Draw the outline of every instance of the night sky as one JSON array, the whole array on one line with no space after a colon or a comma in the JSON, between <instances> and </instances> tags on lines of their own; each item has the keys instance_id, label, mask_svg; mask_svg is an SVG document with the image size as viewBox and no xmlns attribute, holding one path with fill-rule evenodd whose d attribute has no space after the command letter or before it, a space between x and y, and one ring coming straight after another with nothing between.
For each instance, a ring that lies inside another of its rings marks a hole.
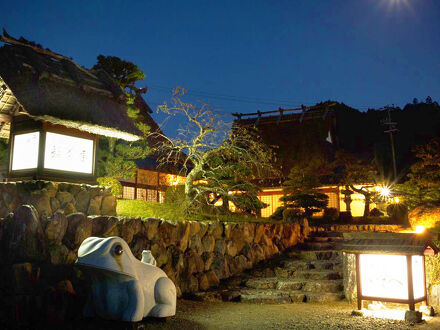
<instances>
[{"instance_id":1,"label":"night sky","mask_svg":"<svg viewBox=\"0 0 440 330\"><path fill-rule=\"evenodd\" d=\"M1 1L0 5L0 24L14 37L23 36L64 55L72 57L77 63L89 68L95 64L97 55L113 55L134 62L145 72L146 78L138 87L149 86L146 101L154 108L170 95L170 89L179 85L189 89L189 100L207 102L217 111L231 120L230 112L250 112L312 104L330 99L340 101L361 110L393 104L403 106L415 97L422 101L429 95L435 100L440 100L440 0L373 0L226 1ZM164 130L172 136L173 124Z\"/></svg>"}]
</instances>

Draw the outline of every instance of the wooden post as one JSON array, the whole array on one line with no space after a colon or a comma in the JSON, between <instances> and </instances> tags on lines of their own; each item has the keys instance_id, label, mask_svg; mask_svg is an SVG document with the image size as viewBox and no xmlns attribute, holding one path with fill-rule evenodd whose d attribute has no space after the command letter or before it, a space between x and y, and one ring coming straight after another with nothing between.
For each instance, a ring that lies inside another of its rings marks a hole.
<instances>
[{"instance_id":1,"label":"wooden post","mask_svg":"<svg viewBox=\"0 0 440 330\"><path fill-rule=\"evenodd\" d=\"M362 308L362 296L361 298L362 292L361 284L360 265L360 255L357 253L355 254L356 258L356 274L357 292L357 304L358 310L361 310Z\"/></svg>"},{"instance_id":2,"label":"wooden post","mask_svg":"<svg viewBox=\"0 0 440 330\"><path fill-rule=\"evenodd\" d=\"M407 260L407 269L408 289L408 297L409 307L411 311L415 311L414 295L413 288L413 283L412 264L412 258L411 254L406 256Z\"/></svg>"},{"instance_id":3,"label":"wooden post","mask_svg":"<svg viewBox=\"0 0 440 330\"><path fill-rule=\"evenodd\" d=\"M40 130L39 131L39 144L37 170L36 169L35 179L37 179L42 175L44 167L44 159L46 139L46 131Z\"/></svg>"},{"instance_id":4,"label":"wooden post","mask_svg":"<svg viewBox=\"0 0 440 330\"><path fill-rule=\"evenodd\" d=\"M135 176L135 180L134 195L134 200L137 200L137 194L138 178L138 171L140 170L136 169Z\"/></svg>"},{"instance_id":5,"label":"wooden post","mask_svg":"<svg viewBox=\"0 0 440 330\"><path fill-rule=\"evenodd\" d=\"M157 171L157 178L156 193L156 202L160 202L159 192L160 182L160 173L161 172Z\"/></svg>"}]
</instances>

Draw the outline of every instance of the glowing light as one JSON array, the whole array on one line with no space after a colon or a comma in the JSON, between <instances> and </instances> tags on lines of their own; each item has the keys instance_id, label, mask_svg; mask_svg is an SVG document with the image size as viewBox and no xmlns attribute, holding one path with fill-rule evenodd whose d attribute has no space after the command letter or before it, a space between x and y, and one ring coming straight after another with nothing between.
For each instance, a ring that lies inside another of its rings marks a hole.
<instances>
[{"instance_id":1,"label":"glowing light","mask_svg":"<svg viewBox=\"0 0 440 330\"><path fill-rule=\"evenodd\" d=\"M396 204L400 203L400 201L399 197L394 197L393 200L394 203Z\"/></svg>"},{"instance_id":2,"label":"glowing light","mask_svg":"<svg viewBox=\"0 0 440 330\"><path fill-rule=\"evenodd\" d=\"M37 168L38 163L39 143L39 132L34 132L30 133L20 134L14 136L13 152L12 159L12 170L17 170L32 169Z\"/></svg>"},{"instance_id":3,"label":"glowing light","mask_svg":"<svg viewBox=\"0 0 440 330\"><path fill-rule=\"evenodd\" d=\"M425 227L421 225L417 225L419 226L416 226L416 233L420 233L419 234L424 232L425 231Z\"/></svg>"},{"instance_id":4,"label":"glowing light","mask_svg":"<svg viewBox=\"0 0 440 330\"><path fill-rule=\"evenodd\" d=\"M363 296L400 299L408 299L407 263L406 256L397 255L360 254L361 284Z\"/></svg>"},{"instance_id":5,"label":"glowing light","mask_svg":"<svg viewBox=\"0 0 440 330\"><path fill-rule=\"evenodd\" d=\"M385 187L383 187L380 193L382 197L389 197L391 192L389 188Z\"/></svg>"},{"instance_id":6,"label":"glowing light","mask_svg":"<svg viewBox=\"0 0 440 330\"><path fill-rule=\"evenodd\" d=\"M423 297L425 292L424 281L424 270L423 257L421 256L412 256L412 264L413 282L413 286L414 298L417 299Z\"/></svg>"},{"instance_id":7,"label":"glowing light","mask_svg":"<svg viewBox=\"0 0 440 330\"><path fill-rule=\"evenodd\" d=\"M93 169L93 149L94 145L93 140L69 136L48 132L46 134L46 141L44 159L44 166L46 169L50 169L92 174Z\"/></svg>"},{"instance_id":8,"label":"glowing light","mask_svg":"<svg viewBox=\"0 0 440 330\"><path fill-rule=\"evenodd\" d=\"M388 187L384 186L376 186L375 188L376 192L378 192L382 198L389 198L391 194L391 190Z\"/></svg>"},{"instance_id":9,"label":"glowing light","mask_svg":"<svg viewBox=\"0 0 440 330\"><path fill-rule=\"evenodd\" d=\"M388 13L395 11L399 9L404 9L412 11L412 7L409 0L381 0L379 4L380 4L381 7L386 7L387 12L390 12Z\"/></svg>"}]
</instances>

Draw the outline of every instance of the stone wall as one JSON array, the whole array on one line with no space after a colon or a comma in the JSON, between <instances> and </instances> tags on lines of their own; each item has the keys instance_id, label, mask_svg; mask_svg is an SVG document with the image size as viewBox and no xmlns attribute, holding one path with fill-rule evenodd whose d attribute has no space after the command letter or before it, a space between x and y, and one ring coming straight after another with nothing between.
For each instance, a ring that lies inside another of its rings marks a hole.
<instances>
[{"instance_id":1,"label":"stone wall","mask_svg":"<svg viewBox=\"0 0 440 330\"><path fill-rule=\"evenodd\" d=\"M440 284L434 284L430 286L428 290L428 303L435 308L436 312L439 312L440 310Z\"/></svg>"},{"instance_id":2,"label":"stone wall","mask_svg":"<svg viewBox=\"0 0 440 330\"><path fill-rule=\"evenodd\" d=\"M144 219L136 218L122 218L111 216L87 216L81 213L74 213L66 215L61 211L57 211L51 216L41 216L33 206L24 205L0 221L0 259L2 263L13 264L24 262L49 263L53 265L73 265L77 257L78 248L84 239L90 236L106 237L120 236L128 243L134 255L140 259L143 249L151 250L158 264L176 284L179 295L204 290L219 284L220 280L239 274L261 261L272 257L280 251L302 242L310 230L306 220L293 224L228 223L212 222L192 222L188 221L174 222L151 218Z\"/></svg>"},{"instance_id":3,"label":"stone wall","mask_svg":"<svg viewBox=\"0 0 440 330\"><path fill-rule=\"evenodd\" d=\"M116 215L116 199L107 188L83 184L61 183L37 180L39 181L22 181L16 182L0 183L0 217L5 217L10 212L14 212L19 206L27 204L34 206L41 217L50 217L57 211L63 211L66 215L79 212L89 215Z\"/></svg>"}]
</instances>

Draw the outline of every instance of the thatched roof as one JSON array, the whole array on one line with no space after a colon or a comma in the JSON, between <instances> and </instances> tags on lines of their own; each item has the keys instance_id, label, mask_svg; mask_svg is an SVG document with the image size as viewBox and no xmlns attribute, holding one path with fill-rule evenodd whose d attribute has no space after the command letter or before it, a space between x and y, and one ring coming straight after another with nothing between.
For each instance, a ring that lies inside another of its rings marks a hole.
<instances>
[{"instance_id":1,"label":"thatched roof","mask_svg":"<svg viewBox=\"0 0 440 330\"><path fill-rule=\"evenodd\" d=\"M287 177L293 165L299 162L308 162L309 160L318 156L325 159L330 159L336 144L334 132L335 132L335 117L333 109L323 105L303 111L299 110L287 112L283 109L277 114L272 113L259 115L251 114L242 114L234 122L235 125L247 127L255 127L263 142L272 148L276 156L276 163L274 164L281 172L283 177ZM329 134L333 143L330 143Z\"/></svg>"},{"instance_id":2,"label":"thatched roof","mask_svg":"<svg viewBox=\"0 0 440 330\"><path fill-rule=\"evenodd\" d=\"M4 33L0 40L7 43L0 48L0 89L7 90L9 101L4 100L5 96L0 91L0 112L16 115L18 112L26 114L35 119L63 125L96 134L132 141L137 140L141 134L127 114L125 96L122 90L104 70L88 70L74 63L71 59L42 48L24 40L17 40ZM151 110L146 103L137 99L137 105L141 106L141 111L148 117Z\"/></svg>"},{"instance_id":3,"label":"thatched roof","mask_svg":"<svg viewBox=\"0 0 440 330\"><path fill-rule=\"evenodd\" d=\"M343 233L344 240L341 247L342 251L350 253L361 253L372 254L376 253L385 254L391 254L418 255L438 253L438 248L431 240L428 234L400 233L387 233Z\"/></svg>"}]
</instances>

